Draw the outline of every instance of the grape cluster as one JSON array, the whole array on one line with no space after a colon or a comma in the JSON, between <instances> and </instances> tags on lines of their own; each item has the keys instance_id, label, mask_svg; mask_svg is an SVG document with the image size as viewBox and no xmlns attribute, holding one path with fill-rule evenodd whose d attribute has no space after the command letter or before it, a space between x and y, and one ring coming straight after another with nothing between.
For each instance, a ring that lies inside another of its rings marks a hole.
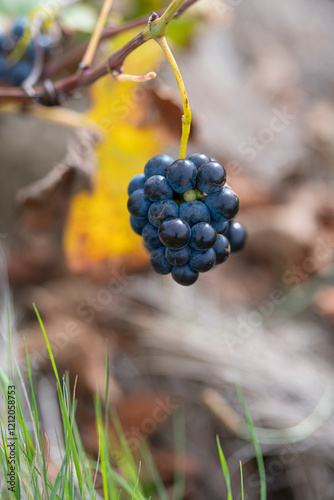
<instances>
[{"instance_id":1,"label":"grape cluster","mask_svg":"<svg viewBox=\"0 0 334 500\"><path fill-rule=\"evenodd\" d=\"M36 56L36 50L42 52L44 56L49 52L52 47L52 40L50 36L45 34L40 34L33 39L29 41L24 53L17 62L11 58L11 54L23 36L28 24L28 19L24 17L16 19L10 31L0 33L0 82L8 85L15 86L20 86L24 80L28 78L33 68Z\"/></svg>"},{"instance_id":2,"label":"grape cluster","mask_svg":"<svg viewBox=\"0 0 334 500\"><path fill-rule=\"evenodd\" d=\"M178 283L185 286L195 283L201 272L207 272L216 265L225 262L231 252L235 252L242 249L246 240L246 229L238 222L232 221L239 211L239 199L226 180L226 171L221 164L203 154L195 153L184 159L173 160L170 156L164 154L153 157L145 164L144 173L134 176L128 185L128 209L130 213L130 223L133 230L143 237L144 244L151 254L150 261L154 271L163 275L171 273L173 279Z\"/></svg>"}]
</instances>

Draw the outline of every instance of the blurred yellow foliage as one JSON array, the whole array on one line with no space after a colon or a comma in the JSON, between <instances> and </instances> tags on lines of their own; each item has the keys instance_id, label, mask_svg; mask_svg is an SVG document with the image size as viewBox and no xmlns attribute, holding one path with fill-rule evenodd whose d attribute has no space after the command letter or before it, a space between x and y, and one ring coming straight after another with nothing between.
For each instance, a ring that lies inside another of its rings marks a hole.
<instances>
[{"instance_id":1,"label":"blurred yellow foliage","mask_svg":"<svg viewBox=\"0 0 334 500\"><path fill-rule=\"evenodd\" d=\"M148 256L143 246L141 238L131 230L127 208L127 186L130 180L135 174L143 172L144 165L149 158L165 151L167 144L163 142L167 140L155 132L154 126L141 125L143 93L142 85L130 82L119 83L109 76L103 78L92 87L92 107L87 114L87 118L94 120L103 132L104 139L97 148L98 169L96 176L94 193L91 195L84 193L77 195L72 202L65 232L64 248L71 269L82 270L104 260L130 262L146 260ZM135 51L125 62L125 72L129 74L143 74L154 69L163 56L157 44L150 41ZM112 47L114 51L133 35L128 33L119 37Z\"/></svg>"}]
</instances>

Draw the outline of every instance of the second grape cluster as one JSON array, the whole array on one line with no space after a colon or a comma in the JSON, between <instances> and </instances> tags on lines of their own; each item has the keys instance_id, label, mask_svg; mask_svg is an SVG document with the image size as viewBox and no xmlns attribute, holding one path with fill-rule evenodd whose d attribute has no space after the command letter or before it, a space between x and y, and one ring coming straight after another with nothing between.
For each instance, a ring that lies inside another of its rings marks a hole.
<instances>
[{"instance_id":1,"label":"second grape cluster","mask_svg":"<svg viewBox=\"0 0 334 500\"><path fill-rule=\"evenodd\" d=\"M207 272L215 266L226 261L230 253L242 249L246 240L246 229L238 222L232 221L239 211L239 198L226 181L226 171L220 163L201 153L190 154L186 159L175 160L166 154L153 157L146 163L143 174L138 174L130 181L128 189L128 209L130 213L130 223L133 230L143 237L144 244L151 253L150 261L154 272L165 275L171 273L174 280L181 285L187 286L196 282L201 272Z\"/></svg>"}]
</instances>

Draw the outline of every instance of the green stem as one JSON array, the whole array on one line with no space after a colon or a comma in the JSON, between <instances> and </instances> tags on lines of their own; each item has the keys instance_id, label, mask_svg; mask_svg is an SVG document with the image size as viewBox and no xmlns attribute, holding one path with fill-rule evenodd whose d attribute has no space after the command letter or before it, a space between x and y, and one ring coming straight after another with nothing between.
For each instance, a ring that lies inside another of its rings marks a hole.
<instances>
[{"instance_id":1,"label":"green stem","mask_svg":"<svg viewBox=\"0 0 334 500\"><path fill-rule=\"evenodd\" d=\"M151 22L150 30L153 38L157 38L164 37L167 31L168 25L175 15L185 2L185 0L173 0L161 17L155 21Z\"/></svg>"},{"instance_id":2,"label":"green stem","mask_svg":"<svg viewBox=\"0 0 334 500\"><path fill-rule=\"evenodd\" d=\"M178 86L182 102L183 107L182 126L182 134L181 138L179 158L181 159L185 158L187 145L190 132L192 116L188 98L183 79L175 59L169 47L165 37L164 36L159 38L154 38L160 46L164 53L171 67L176 79Z\"/></svg>"}]
</instances>

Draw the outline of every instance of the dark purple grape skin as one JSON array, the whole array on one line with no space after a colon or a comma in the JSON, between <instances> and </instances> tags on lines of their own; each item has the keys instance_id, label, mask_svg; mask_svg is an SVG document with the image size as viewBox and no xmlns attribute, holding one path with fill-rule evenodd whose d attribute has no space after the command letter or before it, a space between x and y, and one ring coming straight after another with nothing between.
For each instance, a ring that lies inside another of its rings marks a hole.
<instances>
[{"instance_id":1,"label":"dark purple grape skin","mask_svg":"<svg viewBox=\"0 0 334 500\"><path fill-rule=\"evenodd\" d=\"M229 222L224 220L218 221L211 220L210 224L212 225L218 234L225 234L229 226Z\"/></svg>"},{"instance_id":2,"label":"dark purple grape skin","mask_svg":"<svg viewBox=\"0 0 334 500\"><path fill-rule=\"evenodd\" d=\"M220 190L226 181L226 172L223 166L219 163L215 161L209 161L204 164L198 169L197 178L197 188L201 191L205 193L210 194L214 193Z\"/></svg>"},{"instance_id":3,"label":"dark purple grape skin","mask_svg":"<svg viewBox=\"0 0 334 500\"><path fill-rule=\"evenodd\" d=\"M193 249L203 251L212 248L215 243L217 238L217 234L215 229L211 225L207 223L202 222L193 226L191 230L191 234L190 245Z\"/></svg>"},{"instance_id":4,"label":"dark purple grape skin","mask_svg":"<svg viewBox=\"0 0 334 500\"><path fill-rule=\"evenodd\" d=\"M130 223L131 227L135 233L141 236L143 231L143 229L148 222L148 219L141 219L130 215Z\"/></svg>"},{"instance_id":5,"label":"dark purple grape skin","mask_svg":"<svg viewBox=\"0 0 334 500\"><path fill-rule=\"evenodd\" d=\"M163 155L158 155L151 158L146 164L144 168L144 174L147 179L155 175L160 175L166 177L167 173L167 169L169 165L170 165L174 162L173 158L168 155L162 154Z\"/></svg>"},{"instance_id":6,"label":"dark purple grape skin","mask_svg":"<svg viewBox=\"0 0 334 500\"><path fill-rule=\"evenodd\" d=\"M193 269L191 267L189 264L184 264L186 265L176 267L176 266L173 267L171 273L173 278L175 282L183 286L189 286L195 283L199 277L199 273Z\"/></svg>"},{"instance_id":7,"label":"dark purple grape skin","mask_svg":"<svg viewBox=\"0 0 334 500\"><path fill-rule=\"evenodd\" d=\"M192 251L190 260L189 265L195 270L199 272L206 272L210 270L215 266L216 262L216 254L213 248L203 252L194 250Z\"/></svg>"},{"instance_id":8,"label":"dark purple grape skin","mask_svg":"<svg viewBox=\"0 0 334 500\"><path fill-rule=\"evenodd\" d=\"M226 261L231 251L230 243L226 237L222 235L218 235L217 240L213 248L214 251L216 255L216 264L220 264Z\"/></svg>"},{"instance_id":9,"label":"dark purple grape skin","mask_svg":"<svg viewBox=\"0 0 334 500\"><path fill-rule=\"evenodd\" d=\"M157 273L162 275L166 275L170 273L172 269L172 265L168 262L165 256L165 249L163 246L159 248L152 251L150 257L150 263L153 270Z\"/></svg>"},{"instance_id":10,"label":"dark purple grape skin","mask_svg":"<svg viewBox=\"0 0 334 500\"><path fill-rule=\"evenodd\" d=\"M156 249L162 246L162 244L159 238L158 233L158 229L153 226L149 223L148 222L143 229L142 234L143 240L147 249L152 250Z\"/></svg>"},{"instance_id":11,"label":"dark purple grape skin","mask_svg":"<svg viewBox=\"0 0 334 500\"><path fill-rule=\"evenodd\" d=\"M205 197L205 203L209 210L211 215L212 219L217 221L226 220L230 220L234 218L237 214L239 209L239 199L235 192L228 188L223 187L220 191L210 194Z\"/></svg>"},{"instance_id":12,"label":"dark purple grape skin","mask_svg":"<svg viewBox=\"0 0 334 500\"><path fill-rule=\"evenodd\" d=\"M236 221L231 221L229 227L225 235L228 240L229 240L231 248L231 253L237 252L243 249L246 243L247 239L247 232L244 226L240 223Z\"/></svg>"},{"instance_id":13,"label":"dark purple grape skin","mask_svg":"<svg viewBox=\"0 0 334 500\"><path fill-rule=\"evenodd\" d=\"M183 159L178 159L167 168L167 178L172 188L175 192L180 194L185 192L195 187L196 183L197 170L195 166L191 161Z\"/></svg>"},{"instance_id":14,"label":"dark purple grape skin","mask_svg":"<svg viewBox=\"0 0 334 500\"><path fill-rule=\"evenodd\" d=\"M210 213L208 209L205 204L201 201L195 200L197 201L182 203L179 210L179 216L188 223L191 227L196 224L200 222L206 222L210 223L211 218L210 217Z\"/></svg>"},{"instance_id":15,"label":"dark purple grape skin","mask_svg":"<svg viewBox=\"0 0 334 500\"><path fill-rule=\"evenodd\" d=\"M152 203L151 201L146 198L145 194L143 189L138 189L132 193L128 199L127 207L130 214L135 217L142 218L147 218L149 209Z\"/></svg>"},{"instance_id":16,"label":"dark purple grape skin","mask_svg":"<svg viewBox=\"0 0 334 500\"><path fill-rule=\"evenodd\" d=\"M144 187L146 180L144 174L136 174L131 180L128 186L128 194L129 196L135 191L138 189L144 189Z\"/></svg>"},{"instance_id":17,"label":"dark purple grape skin","mask_svg":"<svg viewBox=\"0 0 334 500\"><path fill-rule=\"evenodd\" d=\"M175 201L171 200L162 200L164 201L155 202L151 204L148 214L149 222L155 227L159 227L163 221L169 218L177 218L179 213L179 208Z\"/></svg>"},{"instance_id":18,"label":"dark purple grape skin","mask_svg":"<svg viewBox=\"0 0 334 500\"><path fill-rule=\"evenodd\" d=\"M159 229L159 237L161 241L166 247L171 249L176 250L180 249L184 247L188 244L190 237L190 226L186 222L179 218L171 219L173 218L165 220L160 226Z\"/></svg>"},{"instance_id":19,"label":"dark purple grape skin","mask_svg":"<svg viewBox=\"0 0 334 500\"><path fill-rule=\"evenodd\" d=\"M180 266L188 263L191 255L191 249L188 245L183 248L179 250L172 250L168 248L166 248L166 253L165 251L166 258L171 265L176 266Z\"/></svg>"},{"instance_id":20,"label":"dark purple grape skin","mask_svg":"<svg viewBox=\"0 0 334 500\"><path fill-rule=\"evenodd\" d=\"M172 198L173 194L173 191L171 187L166 178L160 175L155 175L147 179L144 187L144 191L147 198L151 201L158 201Z\"/></svg>"},{"instance_id":21,"label":"dark purple grape skin","mask_svg":"<svg viewBox=\"0 0 334 500\"><path fill-rule=\"evenodd\" d=\"M205 163L209 161L210 161L210 159L207 155L200 153L195 153L188 155L186 159L191 161L196 167L198 169Z\"/></svg>"}]
</instances>

